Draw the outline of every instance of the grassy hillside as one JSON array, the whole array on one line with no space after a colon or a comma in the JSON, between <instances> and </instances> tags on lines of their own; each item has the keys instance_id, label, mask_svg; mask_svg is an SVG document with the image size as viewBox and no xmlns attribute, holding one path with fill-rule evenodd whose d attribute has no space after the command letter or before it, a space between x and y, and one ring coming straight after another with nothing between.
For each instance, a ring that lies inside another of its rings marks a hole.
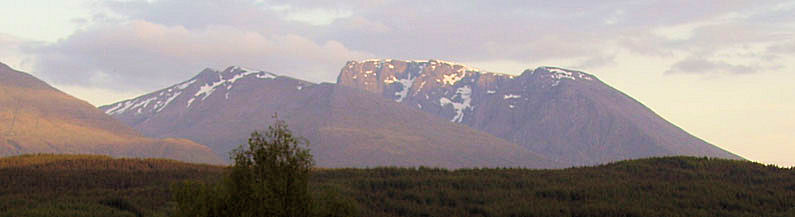
<instances>
[{"instance_id":1,"label":"grassy hillside","mask_svg":"<svg viewBox=\"0 0 795 217\"><path fill-rule=\"evenodd\" d=\"M26 155L0 159L0 216L161 216L165 216L173 206L169 192L173 183L185 180L212 180L224 171L222 167L184 163L171 160L149 159L115 159L103 156L87 155Z\"/></svg>"},{"instance_id":2,"label":"grassy hillside","mask_svg":"<svg viewBox=\"0 0 795 217\"><path fill-rule=\"evenodd\" d=\"M33 153L89 153L116 156L168 158L191 162L208 163L223 163L207 146L185 139L159 139L143 137L140 133L106 114L92 105L54 88L46 83L27 73L14 70L0 62L0 156L9 156Z\"/></svg>"},{"instance_id":3,"label":"grassy hillside","mask_svg":"<svg viewBox=\"0 0 795 217\"><path fill-rule=\"evenodd\" d=\"M342 192L345 197L356 202L362 216L795 216L795 170L739 161L683 157L668 157L626 161L601 166L558 170L492 169L441 170L424 168L320 169L314 172L311 186L317 196L329 188ZM215 181L224 171L224 167L190 164L167 160L114 159L100 156L70 155L29 155L17 157L0 158L0 217L9 216L167 216L174 207L170 194L171 184L185 180Z\"/></svg>"}]
</instances>

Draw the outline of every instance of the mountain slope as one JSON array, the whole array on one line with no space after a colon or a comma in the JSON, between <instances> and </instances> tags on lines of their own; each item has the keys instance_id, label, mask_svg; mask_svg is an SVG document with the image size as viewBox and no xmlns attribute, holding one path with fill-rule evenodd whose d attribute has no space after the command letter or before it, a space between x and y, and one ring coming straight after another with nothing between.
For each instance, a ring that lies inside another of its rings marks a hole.
<instances>
[{"instance_id":1,"label":"mountain slope","mask_svg":"<svg viewBox=\"0 0 795 217\"><path fill-rule=\"evenodd\" d=\"M705 156L738 159L741 158L697 138L668 122L637 101L605 84L593 75L581 72L552 67L541 67L534 70L526 70L518 76L484 72L458 64L438 60L420 61L386 60L350 61L341 69L337 84L362 89L419 109L442 118L480 130L521 145L532 151L562 162L569 162L574 165L590 165L620 160L656 156L680 155Z\"/></svg>"},{"instance_id":2,"label":"mountain slope","mask_svg":"<svg viewBox=\"0 0 795 217\"><path fill-rule=\"evenodd\" d=\"M311 150L319 166L324 167L417 166L423 165L449 168L499 166L544 168L559 167L558 163L550 161L515 144L461 125L453 124L423 112L357 89L328 84L317 84L239 67L230 67L222 71L207 69L188 81L136 98L100 107L100 109L150 136L187 138L208 145L221 155L244 143L252 130L261 130L273 122L272 116L277 113L279 118L286 120L292 130L312 141Z\"/></svg>"},{"instance_id":3,"label":"mountain slope","mask_svg":"<svg viewBox=\"0 0 795 217\"><path fill-rule=\"evenodd\" d=\"M115 156L169 158L193 162L218 163L221 161L206 147L184 139L154 139L142 137L134 130L115 120L89 104L66 94L52 87L27 73L16 71L5 65L0 63L0 156L5 156L29 153L76 153L105 154Z\"/></svg>"}]
</instances>

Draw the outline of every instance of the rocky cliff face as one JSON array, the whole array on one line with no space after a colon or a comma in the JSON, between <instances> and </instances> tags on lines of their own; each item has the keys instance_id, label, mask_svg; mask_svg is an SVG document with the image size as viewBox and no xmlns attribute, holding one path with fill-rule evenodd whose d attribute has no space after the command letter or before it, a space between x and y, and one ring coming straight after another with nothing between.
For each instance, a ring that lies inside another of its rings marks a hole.
<instances>
[{"instance_id":1,"label":"rocky cliff face","mask_svg":"<svg viewBox=\"0 0 795 217\"><path fill-rule=\"evenodd\" d=\"M207 69L189 80L143 96L101 107L105 112L150 136L187 138L212 147L220 156L227 156L228 152L244 143L253 130L262 130L272 123L274 114L285 120L296 134L307 138L311 143L310 149L320 167L424 166L431 166L451 168L472 167L511 167L556 168L564 165L532 152L521 146L465 126L452 123L437 117L359 89L329 84L317 84L265 72L236 67L230 67L222 71Z\"/></svg>"},{"instance_id":2,"label":"rocky cliff face","mask_svg":"<svg viewBox=\"0 0 795 217\"><path fill-rule=\"evenodd\" d=\"M521 145L529 150L572 165L590 165L626 159L654 156L679 155L706 156L739 159L739 157L698 139L663 119L637 101L605 84L594 76L583 72L554 67L540 67L533 70L527 69L518 76L486 72L459 64L437 60L419 61L385 60L350 61L342 69L338 78L338 85L361 89L439 117L480 130Z\"/></svg>"}]
</instances>

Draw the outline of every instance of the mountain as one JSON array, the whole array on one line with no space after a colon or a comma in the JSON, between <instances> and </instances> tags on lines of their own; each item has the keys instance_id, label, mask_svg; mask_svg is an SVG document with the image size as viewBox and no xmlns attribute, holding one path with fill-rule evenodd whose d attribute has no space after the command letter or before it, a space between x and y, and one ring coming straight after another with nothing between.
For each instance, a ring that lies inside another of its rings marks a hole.
<instances>
[{"instance_id":1,"label":"mountain","mask_svg":"<svg viewBox=\"0 0 795 217\"><path fill-rule=\"evenodd\" d=\"M338 85L361 89L421 110L427 113L492 134L555 160L576 165L591 165L626 159L674 155L705 156L736 159L740 157L710 144L688 133L664 119L631 97L607 85L594 76L583 72L554 67L540 67L533 70L527 69L518 76L488 72L458 64L439 60L415 61L377 59L361 61L350 61L342 68L337 81Z\"/></svg>"},{"instance_id":2,"label":"mountain","mask_svg":"<svg viewBox=\"0 0 795 217\"><path fill-rule=\"evenodd\" d=\"M0 62L0 156L16 155L30 153L72 153L101 154L124 157L168 158L191 162L220 163L220 159L215 156L209 148L188 140L171 138L157 139L142 137L140 133L107 115L91 105L62 92L29 74L14 70Z\"/></svg>"},{"instance_id":3,"label":"mountain","mask_svg":"<svg viewBox=\"0 0 795 217\"><path fill-rule=\"evenodd\" d=\"M560 163L549 160L518 145L485 133L441 119L435 116L362 90L325 83L317 84L275 74L238 67L229 67L222 71L207 69L189 80L143 96L100 107L103 111L143 132L146 136L187 138L209 146L220 155L225 155L231 150L246 142L252 130L262 130L273 122L274 113L289 124L289 129L311 141L310 149L318 165L322 167L425 166L452 168L471 167L525 167L540 168L561 167Z\"/></svg>"}]
</instances>

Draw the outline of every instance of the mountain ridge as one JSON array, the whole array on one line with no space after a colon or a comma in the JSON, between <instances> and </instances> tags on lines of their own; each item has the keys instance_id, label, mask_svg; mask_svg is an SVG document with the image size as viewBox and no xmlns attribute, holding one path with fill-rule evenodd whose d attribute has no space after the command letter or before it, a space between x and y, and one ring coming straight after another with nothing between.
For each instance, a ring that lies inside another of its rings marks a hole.
<instances>
[{"instance_id":1,"label":"mountain ridge","mask_svg":"<svg viewBox=\"0 0 795 217\"><path fill-rule=\"evenodd\" d=\"M273 114L278 113L280 119L284 119L297 134L306 137L315 144L311 149L320 166L337 167L406 166L437 166L451 168L491 166L546 168L560 167L559 164L502 139L462 126L448 123L433 116L360 90L327 83L316 84L284 76L275 75L266 77L243 68L230 67L222 72L210 73L204 71L190 79L167 88L132 99L100 107L105 112L152 137L175 137L188 138L210 146L221 156L243 142L250 132L271 124ZM164 102L179 90L184 92L161 108L154 106L162 103L145 103L150 102ZM171 89L181 85L185 86L180 90ZM119 108L128 108L120 112Z\"/></svg>"},{"instance_id":2,"label":"mountain ridge","mask_svg":"<svg viewBox=\"0 0 795 217\"><path fill-rule=\"evenodd\" d=\"M736 159L742 158L695 137L660 117L650 109L628 95L607 85L595 76L584 72L556 67L545 66L525 70L519 75L513 75L488 72L446 61L433 60L421 61L407 61L391 59L349 61L341 69L337 81L339 85L358 88L419 109L457 123L463 124L524 146L530 150L557 160L570 162L574 165L591 165L626 159L656 156L685 155L721 157Z\"/></svg>"},{"instance_id":3,"label":"mountain ridge","mask_svg":"<svg viewBox=\"0 0 795 217\"><path fill-rule=\"evenodd\" d=\"M240 132L207 138L201 134L210 128L195 125L217 124L229 127L248 126L243 129L258 129L263 126L250 125L249 115L260 116L257 121L265 124L273 113L287 114L288 119L297 119L298 131L318 137L321 127L306 127L315 124L325 125L334 122L328 117L316 124L302 116L330 116L329 111L311 111L300 109L310 104L333 110L333 94L343 86L371 93L396 103L494 136L505 141L495 142L502 144L518 144L530 153L566 166L594 165L621 160L647 157L680 155L719 157L733 159L742 158L702 140L667 121L630 96L609 86L593 75L585 72L550 66L543 66L525 70L519 75L490 72L444 60L408 61L389 59L373 59L361 61L348 61L339 73L336 84L318 84L261 71L231 66L222 71L205 69L191 79L139 97L100 107L105 112L152 137L186 137L208 144L218 153L226 153L234 143L225 137L246 137ZM175 87L187 92L185 97L168 100ZM322 93L313 93L315 98L302 94L312 88L323 88ZM380 104L369 109L388 111L392 108ZM323 136L314 138L331 139L333 133L324 131ZM265 97L246 92L281 95ZM212 119L205 116L214 113L225 113ZM253 107L261 110L239 109L235 107ZM248 100L267 104L254 106ZM417 117L425 117L412 111L405 111ZM212 128L214 132L223 132L228 130ZM347 91L344 95L358 95ZM272 114L264 115L261 111L268 111ZM354 119L355 114L345 114ZM311 100L327 102L319 104ZM238 138L237 144L245 142Z\"/></svg>"}]
</instances>

